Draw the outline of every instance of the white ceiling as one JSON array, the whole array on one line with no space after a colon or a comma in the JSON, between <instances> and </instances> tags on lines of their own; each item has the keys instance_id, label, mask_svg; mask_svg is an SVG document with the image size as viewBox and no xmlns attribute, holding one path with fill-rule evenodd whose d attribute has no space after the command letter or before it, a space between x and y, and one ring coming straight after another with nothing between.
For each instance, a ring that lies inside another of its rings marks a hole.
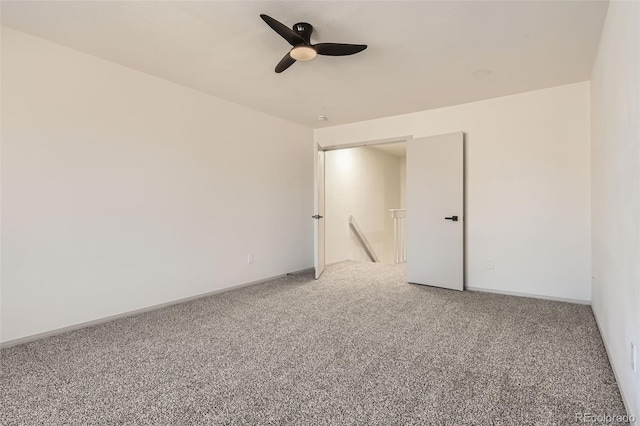
<instances>
[{"instance_id":1,"label":"white ceiling","mask_svg":"<svg viewBox=\"0 0 640 426\"><path fill-rule=\"evenodd\" d=\"M361 1L343 2L321 1L261 2L229 1L44 1L2 1L2 24L156 76L311 127L321 127L463 103L580 81L588 80L607 6L607 2L593 1L503 1L435 2ZM281 74L274 74L274 68L290 46L260 19L259 13L265 13L290 26L304 20L315 26L312 42L364 43L370 46L364 52L348 57L319 57L309 62L297 63ZM473 72L480 69L492 69L490 76L474 77ZM316 121L318 115L328 116L327 122Z\"/></svg>"}]
</instances>

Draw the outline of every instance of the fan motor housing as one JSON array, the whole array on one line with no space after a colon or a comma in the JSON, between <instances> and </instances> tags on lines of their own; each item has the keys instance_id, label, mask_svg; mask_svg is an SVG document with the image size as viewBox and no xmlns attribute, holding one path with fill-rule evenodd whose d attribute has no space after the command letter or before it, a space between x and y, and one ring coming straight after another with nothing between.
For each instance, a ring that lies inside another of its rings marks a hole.
<instances>
[{"instance_id":1,"label":"fan motor housing","mask_svg":"<svg viewBox=\"0 0 640 426\"><path fill-rule=\"evenodd\" d=\"M310 38L313 31L313 26L308 23L302 22L300 23L296 23L292 28L294 32L295 32L304 38L307 44L311 43L310 42Z\"/></svg>"}]
</instances>

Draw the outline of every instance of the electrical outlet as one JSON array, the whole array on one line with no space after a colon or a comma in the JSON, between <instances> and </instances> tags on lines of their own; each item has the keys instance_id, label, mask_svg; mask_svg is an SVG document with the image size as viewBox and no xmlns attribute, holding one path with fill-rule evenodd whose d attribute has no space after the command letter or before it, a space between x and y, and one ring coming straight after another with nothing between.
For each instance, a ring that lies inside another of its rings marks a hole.
<instances>
[{"instance_id":1,"label":"electrical outlet","mask_svg":"<svg viewBox=\"0 0 640 426\"><path fill-rule=\"evenodd\" d=\"M631 365L633 373L636 373L637 371L637 353L635 344L632 341L631 343Z\"/></svg>"},{"instance_id":2,"label":"electrical outlet","mask_svg":"<svg viewBox=\"0 0 640 426\"><path fill-rule=\"evenodd\" d=\"M252 264L254 261L254 254L252 253L248 253L247 258L247 262L248 264Z\"/></svg>"},{"instance_id":3,"label":"electrical outlet","mask_svg":"<svg viewBox=\"0 0 640 426\"><path fill-rule=\"evenodd\" d=\"M494 261L492 260L488 260L487 263L487 269L494 269L495 265L494 266Z\"/></svg>"}]
</instances>

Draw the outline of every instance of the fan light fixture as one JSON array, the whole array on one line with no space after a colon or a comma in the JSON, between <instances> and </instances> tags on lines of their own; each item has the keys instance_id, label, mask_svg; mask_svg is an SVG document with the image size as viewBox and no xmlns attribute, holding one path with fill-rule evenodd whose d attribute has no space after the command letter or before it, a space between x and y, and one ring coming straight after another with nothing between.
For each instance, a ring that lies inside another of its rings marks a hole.
<instances>
[{"instance_id":1,"label":"fan light fixture","mask_svg":"<svg viewBox=\"0 0 640 426\"><path fill-rule=\"evenodd\" d=\"M366 49L368 45L337 43L325 43L311 44L310 38L313 31L313 27L310 23L301 22L296 24L291 28L264 14L259 15L266 24L288 42L293 47L280 61L275 68L275 73L280 73L287 69L297 61L308 61L314 59L317 55L336 56L344 56L356 54Z\"/></svg>"},{"instance_id":2,"label":"fan light fixture","mask_svg":"<svg viewBox=\"0 0 640 426\"><path fill-rule=\"evenodd\" d=\"M290 56L294 59L298 61L307 61L311 60L315 58L317 54L316 50L311 47L307 46L298 46L293 48L290 52Z\"/></svg>"}]
</instances>

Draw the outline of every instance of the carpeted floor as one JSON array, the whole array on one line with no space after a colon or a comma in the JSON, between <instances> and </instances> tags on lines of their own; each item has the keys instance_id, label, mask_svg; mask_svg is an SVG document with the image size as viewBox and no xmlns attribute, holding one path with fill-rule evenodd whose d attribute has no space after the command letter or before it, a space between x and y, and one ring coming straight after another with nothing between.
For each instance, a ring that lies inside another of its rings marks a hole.
<instances>
[{"instance_id":1,"label":"carpeted floor","mask_svg":"<svg viewBox=\"0 0 640 426\"><path fill-rule=\"evenodd\" d=\"M2 350L0 425L217 425L221 424L388 425L576 425L576 413L624 414L623 404L590 308L586 306L473 292L457 292L404 283L404 269L394 265L348 263L331 266L318 282L309 275L299 275L233 291Z\"/></svg>"}]
</instances>

